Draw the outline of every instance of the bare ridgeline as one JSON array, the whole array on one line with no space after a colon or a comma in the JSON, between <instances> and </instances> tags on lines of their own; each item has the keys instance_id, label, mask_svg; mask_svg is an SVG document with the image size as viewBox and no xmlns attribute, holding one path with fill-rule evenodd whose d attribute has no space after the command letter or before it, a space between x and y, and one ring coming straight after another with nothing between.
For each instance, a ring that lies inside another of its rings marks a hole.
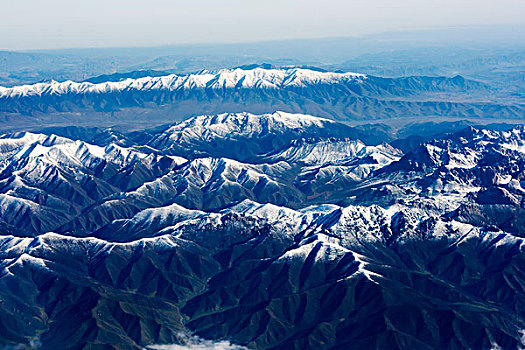
<instances>
[{"instance_id":1,"label":"bare ridgeline","mask_svg":"<svg viewBox=\"0 0 525 350\"><path fill-rule=\"evenodd\" d=\"M343 68L363 63L356 59L331 68L254 66L176 74L152 71L104 76L77 82L64 80L0 87L0 185L0 348L87 349L161 349L163 344L224 348L289 349L514 349L522 347L525 327L525 130L520 124L525 112L518 78L503 86L494 85L488 68L482 78L417 74L403 77L380 77L379 62L363 74L349 73ZM434 69L462 69L456 61ZM470 65L500 64L500 57ZM411 68L424 69L411 61Z\"/></svg>"}]
</instances>

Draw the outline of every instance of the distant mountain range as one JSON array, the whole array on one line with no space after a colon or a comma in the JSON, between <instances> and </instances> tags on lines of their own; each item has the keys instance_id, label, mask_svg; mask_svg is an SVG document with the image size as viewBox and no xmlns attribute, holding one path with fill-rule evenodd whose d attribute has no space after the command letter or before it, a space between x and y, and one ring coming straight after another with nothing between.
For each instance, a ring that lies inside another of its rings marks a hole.
<instances>
[{"instance_id":1,"label":"distant mountain range","mask_svg":"<svg viewBox=\"0 0 525 350\"><path fill-rule=\"evenodd\" d=\"M197 74L131 78L96 83L56 82L0 88L0 112L3 116L2 128L16 128L20 125L62 124L92 126L123 124L137 125L154 122L158 124L172 120L179 120L191 115L236 112L268 113L276 110L312 114L336 120L350 120L355 121L422 117L429 118L449 117L470 119L477 118L523 119L524 103L503 98L491 86L458 76L452 78L426 77L384 78L352 73L331 72L301 68L274 69L257 67L250 69L228 69L215 72L203 71Z\"/></svg>"}]
</instances>

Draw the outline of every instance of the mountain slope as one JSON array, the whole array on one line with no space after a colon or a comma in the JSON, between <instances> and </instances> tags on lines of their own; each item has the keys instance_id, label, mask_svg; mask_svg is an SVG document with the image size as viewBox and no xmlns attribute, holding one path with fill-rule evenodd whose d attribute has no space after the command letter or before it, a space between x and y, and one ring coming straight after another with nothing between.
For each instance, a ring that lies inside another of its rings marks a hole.
<instances>
[{"instance_id":1,"label":"mountain slope","mask_svg":"<svg viewBox=\"0 0 525 350\"><path fill-rule=\"evenodd\" d=\"M181 344L189 334L213 341L225 341L255 349L353 348L364 349L461 349L522 348L525 315L523 213L524 207L525 127L497 131L469 128L426 143L405 154L388 144L370 145L350 136L356 131L328 119L278 112L262 115L243 113L195 117L179 124L128 133L107 130L83 136L95 138L98 144L52 135L29 133L6 134L0 137L0 347L142 349L155 344Z\"/></svg>"},{"instance_id":2,"label":"mountain slope","mask_svg":"<svg viewBox=\"0 0 525 350\"><path fill-rule=\"evenodd\" d=\"M75 238L49 233L34 239L2 238L1 293L5 312L0 319L4 326L0 338L3 343L39 341L46 349L66 344L81 347L110 344L114 347L137 348L154 343L177 343L180 332L187 329L207 339L224 339L253 348L296 348L356 346L367 350L387 345L393 349L412 347L427 349L441 347L453 349L501 347L512 348L521 344L519 330L523 328L523 294L519 282L523 267L522 240L501 232L487 232L454 222L445 223L402 208L388 212L375 208L351 208L317 212L311 208L308 213L286 213L277 226L263 217L273 217L283 209L271 208L260 216L258 208L252 213L197 214L176 223L166 222L154 229L156 238L141 239L132 235L133 242L111 243L95 238ZM153 215L142 215L142 224L154 222L159 215L180 210L167 208ZM136 226L124 223L120 236L137 231ZM16 285L24 285L25 299L22 303L16 296ZM391 227L385 230L376 224L382 222ZM143 236L150 236L151 232L142 231Z\"/></svg>"}]
</instances>

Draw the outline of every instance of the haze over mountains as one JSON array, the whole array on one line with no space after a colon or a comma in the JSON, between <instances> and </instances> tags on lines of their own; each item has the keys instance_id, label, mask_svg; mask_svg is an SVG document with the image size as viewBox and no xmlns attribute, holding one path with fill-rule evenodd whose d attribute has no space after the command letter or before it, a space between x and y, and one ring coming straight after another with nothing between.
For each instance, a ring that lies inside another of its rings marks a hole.
<instances>
[{"instance_id":1,"label":"haze over mountains","mask_svg":"<svg viewBox=\"0 0 525 350\"><path fill-rule=\"evenodd\" d=\"M310 39L237 44L184 45L144 48L116 48L24 51L0 51L0 85L7 87L44 81L83 81L100 75L123 74L139 71L148 71L162 75L195 73L203 69L214 70L239 67L244 65L269 63L276 67L289 66L313 66L332 71L341 70L379 76L396 77L413 75L453 77L458 74L470 79L483 80L507 89L511 85L523 88L523 55L525 43L521 34L524 27L509 25L505 26L465 27L437 30L403 31L345 38Z\"/></svg>"},{"instance_id":2,"label":"haze over mountains","mask_svg":"<svg viewBox=\"0 0 525 350\"><path fill-rule=\"evenodd\" d=\"M73 50L0 54L0 111L0 348L157 349L169 346L271 349L523 349L525 324L525 156L523 39L486 32L483 41L457 35L451 43L441 31L432 39L417 32L359 38L170 48L134 49Z\"/></svg>"}]
</instances>

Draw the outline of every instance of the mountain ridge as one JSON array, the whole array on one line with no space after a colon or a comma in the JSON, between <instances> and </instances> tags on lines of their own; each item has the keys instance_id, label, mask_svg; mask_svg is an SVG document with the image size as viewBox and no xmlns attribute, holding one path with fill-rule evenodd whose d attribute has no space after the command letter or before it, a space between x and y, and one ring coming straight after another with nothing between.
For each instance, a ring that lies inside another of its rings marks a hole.
<instances>
[{"instance_id":1,"label":"mountain ridge","mask_svg":"<svg viewBox=\"0 0 525 350\"><path fill-rule=\"evenodd\" d=\"M388 144L369 145L358 140L356 130L327 119L277 112L264 115L237 113L196 117L174 125L128 133L102 129L86 133L67 129L65 133L84 140L34 133L12 133L0 137L0 346L24 346L50 349L63 347L144 349L154 344L181 344L187 334L255 349L282 348L292 349L357 347L361 349L418 349L515 348L523 346L525 295L521 281L524 272L525 134L524 126L497 131L469 127L417 145L404 153Z\"/></svg>"},{"instance_id":2,"label":"mountain ridge","mask_svg":"<svg viewBox=\"0 0 525 350\"><path fill-rule=\"evenodd\" d=\"M237 112L247 112L262 114L280 110L292 113L310 114L341 121L355 121L422 117L433 118L441 117L474 119L481 118L523 119L523 104L504 99L489 85L457 76L452 78L434 77L383 78L352 73L338 73L300 68L273 69L257 68L246 70L239 68L214 72L204 71L198 74L150 77L94 84L69 82L0 88L0 115L6 121L2 125L3 129L32 125L70 125L95 126L126 125L133 127L154 122L159 125L197 115Z\"/></svg>"}]
</instances>

